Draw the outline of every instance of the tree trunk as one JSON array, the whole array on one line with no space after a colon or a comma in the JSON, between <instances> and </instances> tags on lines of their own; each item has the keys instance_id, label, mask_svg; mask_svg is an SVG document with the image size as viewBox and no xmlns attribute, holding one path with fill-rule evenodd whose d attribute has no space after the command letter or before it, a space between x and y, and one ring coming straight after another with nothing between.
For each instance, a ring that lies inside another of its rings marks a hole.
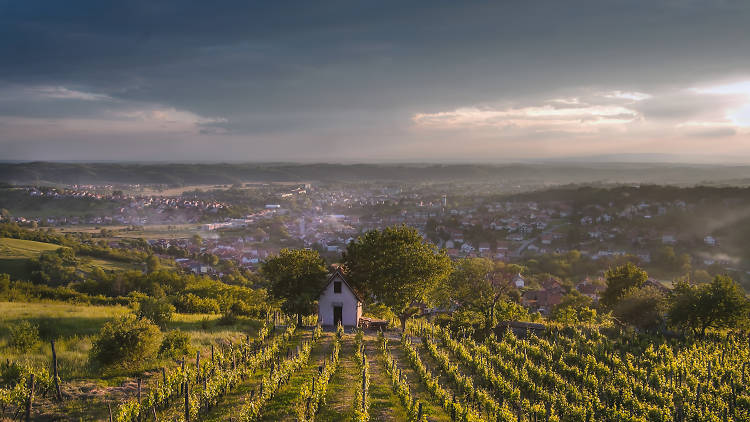
<instances>
[{"instance_id":1,"label":"tree trunk","mask_svg":"<svg viewBox=\"0 0 750 422\"><path fill-rule=\"evenodd\" d=\"M298 313L297 316L297 326L301 326L302 324L302 317L301 313Z\"/></svg>"},{"instance_id":2,"label":"tree trunk","mask_svg":"<svg viewBox=\"0 0 750 422\"><path fill-rule=\"evenodd\" d=\"M400 318L402 332L405 332L406 328L406 322L408 318L408 315L403 314L399 316L399 320Z\"/></svg>"}]
</instances>

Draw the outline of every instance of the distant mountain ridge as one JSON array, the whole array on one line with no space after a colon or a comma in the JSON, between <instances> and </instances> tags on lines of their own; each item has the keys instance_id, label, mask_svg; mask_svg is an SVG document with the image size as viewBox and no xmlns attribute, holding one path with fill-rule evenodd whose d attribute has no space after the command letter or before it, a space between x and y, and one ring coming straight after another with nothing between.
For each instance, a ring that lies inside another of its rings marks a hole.
<instances>
[{"instance_id":1,"label":"distant mountain ridge","mask_svg":"<svg viewBox=\"0 0 750 422\"><path fill-rule=\"evenodd\" d=\"M393 182L459 182L557 184L578 183L647 183L698 184L707 183L750 184L750 165L737 165L626 163L582 163L576 162L492 164L358 164L228 163L103 163L25 162L21 163L0 163L0 181L16 184L51 183L76 184L164 184L168 185L223 184L250 182L291 182L295 181L350 182L376 181Z\"/></svg>"}]
</instances>

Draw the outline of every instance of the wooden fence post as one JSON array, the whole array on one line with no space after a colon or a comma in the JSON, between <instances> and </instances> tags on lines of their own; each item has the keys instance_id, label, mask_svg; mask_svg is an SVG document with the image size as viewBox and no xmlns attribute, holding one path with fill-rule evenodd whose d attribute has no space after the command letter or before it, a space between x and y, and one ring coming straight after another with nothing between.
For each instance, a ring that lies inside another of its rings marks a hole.
<instances>
[{"instance_id":1,"label":"wooden fence post","mask_svg":"<svg viewBox=\"0 0 750 422\"><path fill-rule=\"evenodd\" d=\"M58 365L56 353L55 342L54 340L51 340L51 347L53 363L53 373L54 381L56 392L56 396L59 401L62 401L62 397L61 390L59 382L58 369Z\"/></svg>"}]
</instances>

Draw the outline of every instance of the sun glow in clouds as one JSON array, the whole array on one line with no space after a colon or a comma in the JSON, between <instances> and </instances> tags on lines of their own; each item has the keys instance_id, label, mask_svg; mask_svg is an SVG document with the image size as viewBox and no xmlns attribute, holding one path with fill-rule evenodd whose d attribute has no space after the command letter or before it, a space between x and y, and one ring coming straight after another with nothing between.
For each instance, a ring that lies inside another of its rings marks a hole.
<instances>
[{"instance_id":1,"label":"sun glow in clouds","mask_svg":"<svg viewBox=\"0 0 750 422\"><path fill-rule=\"evenodd\" d=\"M726 116L727 121L736 126L743 127L750 127L750 81L741 81L733 83L719 85L691 88L692 92L709 95L719 95L731 97L741 101L741 105L727 109Z\"/></svg>"},{"instance_id":2,"label":"sun glow in clouds","mask_svg":"<svg viewBox=\"0 0 750 422\"><path fill-rule=\"evenodd\" d=\"M547 101L544 105L513 108L464 107L449 111L433 113L419 113L412 116L412 121L419 127L439 129L502 128L526 128L537 132L550 131L583 132L596 131L595 127L623 125L641 120L641 116L639 112L625 105L615 104L597 104L574 97L575 98L559 98ZM633 102L635 98L645 99L647 94L633 95L626 93L624 97Z\"/></svg>"},{"instance_id":3,"label":"sun glow in clouds","mask_svg":"<svg viewBox=\"0 0 750 422\"><path fill-rule=\"evenodd\" d=\"M605 98L620 99L630 100L636 102L646 100L652 98L652 95L640 92L627 92L617 90L602 94Z\"/></svg>"}]
</instances>

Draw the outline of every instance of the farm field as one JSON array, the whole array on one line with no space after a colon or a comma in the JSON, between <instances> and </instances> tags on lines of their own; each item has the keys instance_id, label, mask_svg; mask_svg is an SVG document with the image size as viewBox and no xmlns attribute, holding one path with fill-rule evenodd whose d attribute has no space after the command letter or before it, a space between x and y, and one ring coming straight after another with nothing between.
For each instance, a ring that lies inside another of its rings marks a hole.
<instances>
[{"instance_id":1,"label":"farm field","mask_svg":"<svg viewBox=\"0 0 750 422\"><path fill-rule=\"evenodd\" d=\"M105 322L130 311L124 306L86 306L56 303L0 303L0 354L11 361L20 361L44 372L51 362L50 340L55 339L64 401L60 404L47 389L35 399L34 415L41 420L107 420L110 404L114 420L186 420L186 408L189 420L228 421L370 420L375 421L600 421L748 421L750 416L747 364L750 354L747 342L727 337L698 341L688 344L663 339L649 344L635 336L611 337L593 328L551 328L539 335L517 336L511 332L478 343L421 320L409 322L405 336L395 329L383 333L336 330L261 320L244 319L231 326L218 325L218 315L176 315L163 332L178 328L189 333L193 355L157 361L141 377L141 399L139 405L136 374L121 372L102 374L86 366L92 338ZM9 327L26 319L39 326L41 340L29 353L15 354L8 344ZM11 417L19 402L7 399L3 417ZM188 383L186 402L184 382Z\"/></svg>"}]
</instances>

